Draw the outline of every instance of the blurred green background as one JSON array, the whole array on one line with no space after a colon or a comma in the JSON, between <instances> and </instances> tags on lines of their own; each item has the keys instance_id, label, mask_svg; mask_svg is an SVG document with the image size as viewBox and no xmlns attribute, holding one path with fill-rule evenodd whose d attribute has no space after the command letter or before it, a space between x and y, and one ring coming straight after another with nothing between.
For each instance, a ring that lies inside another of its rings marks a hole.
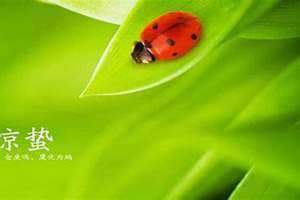
<instances>
[{"instance_id":1,"label":"blurred green background","mask_svg":"<svg viewBox=\"0 0 300 200\"><path fill-rule=\"evenodd\" d=\"M20 147L12 151L12 155L16 153L34 155L28 151L28 142L23 139L26 133L30 132L31 127L45 127L53 137L55 141L47 143L50 149L50 153L72 154L73 160L56 161L26 160L5 160L6 151L2 149L1 158L1 199L51 199L86 198L90 199L107 198L137 198L141 196L151 199L162 195L173 186L196 161L202 152L197 144L197 139L190 141L188 135L176 137L169 133L157 140L154 133L140 135L135 131L122 132L128 120L136 117L125 105L131 101L128 97L115 98L111 97L103 98L79 98L80 93L85 86L98 60L109 41L117 29L117 26L90 19L54 6L25 0L1 1L0 12L1 17L0 26L0 91L1 99L0 130L4 133L6 128L10 128L23 134L16 140ZM39 153L49 153L43 150Z\"/></svg>"},{"instance_id":2,"label":"blurred green background","mask_svg":"<svg viewBox=\"0 0 300 200\"><path fill-rule=\"evenodd\" d=\"M0 157L1 176L0 199L163 199L226 199L241 180L246 171L253 166L232 199L243 199L265 195L266 199L297 199L300 184L298 140L299 114L299 40L287 35L285 40L284 33L276 40L231 38L219 45L184 75L150 90L125 96L89 97L79 98L104 50L117 30L118 26L94 20L52 5L40 3L32 0L2 0L0 8L0 107L0 133L6 132L6 128L21 132L16 141L20 146L11 152L2 149ZM51 151L28 152L29 142L24 139L32 127L45 127L53 137L53 142L46 142ZM39 154L72 154L72 160L38 160ZM34 160L6 160L9 155L28 154ZM121 36L133 36L125 30L133 25L136 21L128 21L123 27ZM118 56L111 56L114 66L118 66ZM128 57L122 53L122 59L129 63L131 58L128 52ZM113 76L105 73L104 80L115 80ZM142 14L137 9L131 17ZM146 18L139 19L141 27ZM214 19L214 13L207 12L210 16ZM114 49L118 50L118 44L114 43ZM214 4L209 4L211 9L215 9ZM290 1L285 1L289 5L295 5ZM211 33L219 34L214 28ZM129 81L124 73L123 80ZM163 62L155 66L164 66ZM147 6L152 1L145 1ZM143 72L151 71L150 67ZM288 15L292 18L297 15Z\"/></svg>"}]
</instances>

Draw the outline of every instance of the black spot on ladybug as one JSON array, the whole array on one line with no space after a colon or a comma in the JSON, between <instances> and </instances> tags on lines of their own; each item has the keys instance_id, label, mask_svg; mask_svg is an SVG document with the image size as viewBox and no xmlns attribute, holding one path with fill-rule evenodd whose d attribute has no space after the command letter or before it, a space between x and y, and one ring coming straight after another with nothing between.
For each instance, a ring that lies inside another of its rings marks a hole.
<instances>
[{"instance_id":1,"label":"black spot on ladybug","mask_svg":"<svg viewBox=\"0 0 300 200\"><path fill-rule=\"evenodd\" d=\"M169 39L166 40L166 43L171 46L174 46L175 45L175 41L169 38Z\"/></svg>"},{"instance_id":2,"label":"black spot on ladybug","mask_svg":"<svg viewBox=\"0 0 300 200\"><path fill-rule=\"evenodd\" d=\"M173 55L174 57L178 55L178 54L179 53L176 52L172 53L172 57Z\"/></svg>"},{"instance_id":3,"label":"black spot on ladybug","mask_svg":"<svg viewBox=\"0 0 300 200\"><path fill-rule=\"evenodd\" d=\"M152 25L152 29L156 30L157 28L158 30L158 24L156 23Z\"/></svg>"},{"instance_id":4,"label":"black spot on ladybug","mask_svg":"<svg viewBox=\"0 0 300 200\"><path fill-rule=\"evenodd\" d=\"M197 39L197 35L196 34L192 34L191 37L194 41L195 40Z\"/></svg>"}]
</instances>

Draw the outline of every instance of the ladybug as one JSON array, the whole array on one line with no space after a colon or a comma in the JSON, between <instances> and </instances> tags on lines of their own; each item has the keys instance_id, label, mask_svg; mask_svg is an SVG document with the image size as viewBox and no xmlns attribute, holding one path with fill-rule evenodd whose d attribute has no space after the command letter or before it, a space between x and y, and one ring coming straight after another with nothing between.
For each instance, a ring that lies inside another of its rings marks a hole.
<instances>
[{"instance_id":1,"label":"ladybug","mask_svg":"<svg viewBox=\"0 0 300 200\"><path fill-rule=\"evenodd\" d=\"M135 62L141 64L145 64L153 62L157 60L170 60L175 59L185 54L191 49L198 43L202 33L202 26L198 18L189 13L181 11L167 13L155 19L147 25L140 35L140 41L135 42L133 50L131 54L132 57Z\"/></svg>"}]
</instances>

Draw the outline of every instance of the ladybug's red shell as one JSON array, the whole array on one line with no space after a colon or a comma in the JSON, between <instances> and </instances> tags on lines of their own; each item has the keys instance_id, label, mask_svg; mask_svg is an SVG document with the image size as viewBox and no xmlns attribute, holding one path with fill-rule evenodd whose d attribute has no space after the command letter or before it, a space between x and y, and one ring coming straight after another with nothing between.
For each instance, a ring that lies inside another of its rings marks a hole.
<instances>
[{"instance_id":1,"label":"ladybug's red shell","mask_svg":"<svg viewBox=\"0 0 300 200\"><path fill-rule=\"evenodd\" d=\"M175 12L171 12L163 15L154 20L148 24L141 34L141 41L150 52L151 52L155 59L160 60L167 60L174 59L186 53L197 44L201 36L202 32L202 27L197 17L185 12L179 11Z\"/></svg>"}]
</instances>

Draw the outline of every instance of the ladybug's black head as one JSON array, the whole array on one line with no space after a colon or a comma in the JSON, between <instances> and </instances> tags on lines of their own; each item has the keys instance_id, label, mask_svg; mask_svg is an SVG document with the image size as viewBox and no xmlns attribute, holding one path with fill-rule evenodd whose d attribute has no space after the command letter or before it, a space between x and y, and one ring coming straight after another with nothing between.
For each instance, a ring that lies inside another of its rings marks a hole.
<instances>
[{"instance_id":1,"label":"ladybug's black head","mask_svg":"<svg viewBox=\"0 0 300 200\"><path fill-rule=\"evenodd\" d=\"M149 50L145 46L142 42L136 42L135 41L133 50L131 54L131 55L134 61L139 64L147 64L155 61L155 58Z\"/></svg>"}]
</instances>

